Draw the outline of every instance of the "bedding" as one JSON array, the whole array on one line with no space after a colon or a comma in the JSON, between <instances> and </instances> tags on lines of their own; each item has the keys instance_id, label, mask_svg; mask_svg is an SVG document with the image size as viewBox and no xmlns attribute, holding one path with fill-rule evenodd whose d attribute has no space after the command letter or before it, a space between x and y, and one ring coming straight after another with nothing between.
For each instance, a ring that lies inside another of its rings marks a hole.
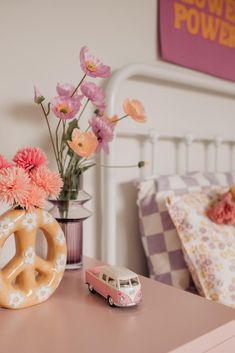
<instances>
[{"instance_id":1,"label":"bedding","mask_svg":"<svg viewBox=\"0 0 235 353\"><path fill-rule=\"evenodd\" d=\"M146 257L149 270L149 276L153 279L189 291L193 284L188 266L185 261L177 231L175 226L171 219L166 206L166 201L167 197L174 194L180 195L212 188L217 189L222 187L226 188L235 182L235 173L204 173L197 172L182 175L154 176L143 181L137 183L138 191L138 197L137 201L138 209L141 238Z\"/></svg>"},{"instance_id":2,"label":"bedding","mask_svg":"<svg viewBox=\"0 0 235 353\"><path fill-rule=\"evenodd\" d=\"M199 294L207 298L235 308L235 227L230 225L217 224L211 221L207 215L207 211L211 203L214 203L218 197L218 192L214 191L208 192L194 193L178 196L170 196L167 203L169 212L178 232L182 245L183 252L185 253L185 259L191 272Z\"/></svg>"}]
</instances>

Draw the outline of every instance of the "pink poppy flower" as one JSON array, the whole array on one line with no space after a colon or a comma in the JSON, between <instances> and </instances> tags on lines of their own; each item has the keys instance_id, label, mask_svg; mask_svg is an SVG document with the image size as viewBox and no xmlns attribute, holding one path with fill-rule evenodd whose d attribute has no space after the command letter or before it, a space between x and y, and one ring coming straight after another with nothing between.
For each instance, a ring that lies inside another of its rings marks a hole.
<instances>
[{"instance_id":1,"label":"pink poppy flower","mask_svg":"<svg viewBox=\"0 0 235 353\"><path fill-rule=\"evenodd\" d=\"M98 144L97 138L93 132L83 132L76 128L73 130L72 137L72 141L67 141L68 144L73 151L78 155L85 158L89 157L96 151Z\"/></svg>"},{"instance_id":2,"label":"pink poppy flower","mask_svg":"<svg viewBox=\"0 0 235 353\"><path fill-rule=\"evenodd\" d=\"M98 107L100 112L100 110L104 111L105 107L105 94L103 90L93 82L84 82L81 86L81 91L93 104Z\"/></svg>"},{"instance_id":3,"label":"pink poppy flower","mask_svg":"<svg viewBox=\"0 0 235 353\"><path fill-rule=\"evenodd\" d=\"M123 108L126 115L130 116L131 118L137 122L142 123L146 122L147 118L146 117L144 108L141 102L137 100L133 99L134 100L126 99L123 104Z\"/></svg>"},{"instance_id":4,"label":"pink poppy flower","mask_svg":"<svg viewBox=\"0 0 235 353\"><path fill-rule=\"evenodd\" d=\"M85 46L84 45L81 49L80 54L80 59L81 67L85 74L92 77L99 77L103 78L108 77L111 75L111 70L109 66L105 65L98 59L96 57L89 53L89 49Z\"/></svg>"},{"instance_id":5,"label":"pink poppy flower","mask_svg":"<svg viewBox=\"0 0 235 353\"><path fill-rule=\"evenodd\" d=\"M43 189L47 196L56 197L58 196L61 189L63 185L63 182L60 176L57 172L53 172L48 169L47 166L43 165L42 166L38 168L33 170L30 176L33 183L37 185L39 188Z\"/></svg>"},{"instance_id":6,"label":"pink poppy flower","mask_svg":"<svg viewBox=\"0 0 235 353\"><path fill-rule=\"evenodd\" d=\"M30 179L28 174L22 168L14 166L10 168L5 168L0 170L0 200L9 204L12 206L24 206L28 197L29 193Z\"/></svg>"},{"instance_id":7,"label":"pink poppy flower","mask_svg":"<svg viewBox=\"0 0 235 353\"><path fill-rule=\"evenodd\" d=\"M45 100L44 96L40 93L39 89L35 86L34 87L34 101L36 104L40 104Z\"/></svg>"},{"instance_id":8,"label":"pink poppy flower","mask_svg":"<svg viewBox=\"0 0 235 353\"><path fill-rule=\"evenodd\" d=\"M54 98L53 98L51 102L51 106L52 110L56 117L63 120L72 119L75 117L79 110L81 106L81 102L82 96L75 96L71 97L63 96L58 96Z\"/></svg>"},{"instance_id":9,"label":"pink poppy flower","mask_svg":"<svg viewBox=\"0 0 235 353\"><path fill-rule=\"evenodd\" d=\"M112 141L114 137L114 128L113 124L110 123L106 117L99 117L95 116L89 121L90 127L91 125L92 130L97 138L98 141L97 152L103 149L105 153L109 153L109 148L108 143Z\"/></svg>"},{"instance_id":10,"label":"pink poppy flower","mask_svg":"<svg viewBox=\"0 0 235 353\"><path fill-rule=\"evenodd\" d=\"M104 102L103 104L97 105L97 109L95 113L97 112L98 114L96 115L103 116L104 115L106 107L106 105Z\"/></svg>"},{"instance_id":11,"label":"pink poppy flower","mask_svg":"<svg viewBox=\"0 0 235 353\"><path fill-rule=\"evenodd\" d=\"M11 164L6 160L4 156L0 155L0 169L5 168L11 167Z\"/></svg>"},{"instance_id":12,"label":"pink poppy flower","mask_svg":"<svg viewBox=\"0 0 235 353\"><path fill-rule=\"evenodd\" d=\"M47 157L46 156L44 152L38 147L27 147L19 150L16 154L13 159L17 166L22 167L25 171L30 172L34 169L40 167L40 166L48 163Z\"/></svg>"},{"instance_id":13,"label":"pink poppy flower","mask_svg":"<svg viewBox=\"0 0 235 353\"><path fill-rule=\"evenodd\" d=\"M57 83L56 90L59 96L70 97L73 93L75 89L75 86L71 84L66 84L68 83L63 84Z\"/></svg>"}]
</instances>

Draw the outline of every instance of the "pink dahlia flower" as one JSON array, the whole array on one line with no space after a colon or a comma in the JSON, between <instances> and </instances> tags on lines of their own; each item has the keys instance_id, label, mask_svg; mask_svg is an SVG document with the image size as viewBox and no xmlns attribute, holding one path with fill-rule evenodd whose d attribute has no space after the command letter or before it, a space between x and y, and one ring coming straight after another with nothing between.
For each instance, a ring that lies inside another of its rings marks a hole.
<instances>
[{"instance_id":1,"label":"pink dahlia flower","mask_svg":"<svg viewBox=\"0 0 235 353\"><path fill-rule=\"evenodd\" d=\"M104 102L103 104L97 105L97 115L99 116L103 116L105 112L106 106L106 105Z\"/></svg>"},{"instance_id":2,"label":"pink dahlia flower","mask_svg":"<svg viewBox=\"0 0 235 353\"><path fill-rule=\"evenodd\" d=\"M34 208L35 207L44 208L45 206L47 195L45 191L41 188L31 182L29 187L29 191L28 196L25 202L25 208L28 210L30 210Z\"/></svg>"},{"instance_id":3,"label":"pink dahlia flower","mask_svg":"<svg viewBox=\"0 0 235 353\"><path fill-rule=\"evenodd\" d=\"M29 194L30 180L29 176L23 168L12 166L14 167L2 169L0 171L0 200L9 204L12 206L20 206L24 207Z\"/></svg>"},{"instance_id":4,"label":"pink dahlia flower","mask_svg":"<svg viewBox=\"0 0 235 353\"><path fill-rule=\"evenodd\" d=\"M48 161L46 156L44 152L38 147L27 147L19 150L16 154L13 159L17 166L22 167L25 171L30 172L34 169L39 167L42 165L47 164Z\"/></svg>"},{"instance_id":5,"label":"pink dahlia flower","mask_svg":"<svg viewBox=\"0 0 235 353\"><path fill-rule=\"evenodd\" d=\"M81 106L81 99L84 97L76 95L72 97L64 96L58 96L52 99L51 104L52 110L55 115L56 116L60 119L66 120L69 119L73 119L78 112Z\"/></svg>"},{"instance_id":6,"label":"pink dahlia flower","mask_svg":"<svg viewBox=\"0 0 235 353\"><path fill-rule=\"evenodd\" d=\"M105 65L98 59L96 57L89 53L89 49L85 46L84 45L81 49L80 54L80 59L81 67L85 74L92 77L99 77L103 78L108 77L111 75L111 70L109 66Z\"/></svg>"},{"instance_id":7,"label":"pink dahlia flower","mask_svg":"<svg viewBox=\"0 0 235 353\"><path fill-rule=\"evenodd\" d=\"M47 166L43 165L42 166L32 171L31 176L30 174L32 182L40 188L43 189L47 196L56 197L58 196L63 185L63 182L60 176L57 172L53 172L48 169Z\"/></svg>"},{"instance_id":8,"label":"pink dahlia flower","mask_svg":"<svg viewBox=\"0 0 235 353\"><path fill-rule=\"evenodd\" d=\"M110 123L106 117L100 117L94 116L89 122L90 125L94 134L96 135L98 142L97 152L103 149L105 153L109 153L109 148L108 143L112 141L114 137L114 126Z\"/></svg>"},{"instance_id":9,"label":"pink dahlia flower","mask_svg":"<svg viewBox=\"0 0 235 353\"><path fill-rule=\"evenodd\" d=\"M66 84L68 83L63 84L57 83L56 90L59 96L70 97L71 97L71 96L75 90L75 86L71 84Z\"/></svg>"},{"instance_id":10,"label":"pink dahlia flower","mask_svg":"<svg viewBox=\"0 0 235 353\"><path fill-rule=\"evenodd\" d=\"M11 164L6 160L4 156L0 155L0 169L5 168L11 167Z\"/></svg>"},{"instance_id":11,"label":"pink dahlia flower","mask_svg":"<svg viewBox=\"0 0 235 353\"><path fill-rule=\"evenodd\" d=\"M85 96L100 110L104 111L105 107L105 94L103 90L93 82L84 82L81 86L81 91L84 95Z\"/></svg>"}]
</instances>

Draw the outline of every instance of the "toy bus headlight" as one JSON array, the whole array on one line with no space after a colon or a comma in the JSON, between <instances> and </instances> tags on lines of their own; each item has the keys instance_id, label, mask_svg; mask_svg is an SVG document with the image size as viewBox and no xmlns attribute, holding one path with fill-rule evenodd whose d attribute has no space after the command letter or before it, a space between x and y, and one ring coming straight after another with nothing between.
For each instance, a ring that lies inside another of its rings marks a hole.
<instances>
[{"instance_id":1,"label":"toy bus headlight","mask_svg":"<svg viewBox=\"0 0 235 353\"><path fill-rule=\"evenodd\" d=\"M119 299L122 303L125 299L125 297L122 292L118 292Z\"/></svg>"}]
</instances>

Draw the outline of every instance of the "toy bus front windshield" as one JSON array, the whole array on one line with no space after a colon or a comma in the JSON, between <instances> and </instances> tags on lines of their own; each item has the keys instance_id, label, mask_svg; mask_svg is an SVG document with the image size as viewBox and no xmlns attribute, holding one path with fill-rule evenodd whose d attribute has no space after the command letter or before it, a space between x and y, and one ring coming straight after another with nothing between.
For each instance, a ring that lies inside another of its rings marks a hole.
<instances>
[{"instance_id":1,"label":"toy bus front windshield","mask_svg":"<svg viewBox=\"0 0 235 353\"><path fill-rule=\"evenodd\" d=\"M134 278L126 279L125 280L123 279L124 280L120 279L119 282L120 288L126 288L135 286L139 285L139 281L138 277L132 277Z\"/></svg>"}]
</instances>

